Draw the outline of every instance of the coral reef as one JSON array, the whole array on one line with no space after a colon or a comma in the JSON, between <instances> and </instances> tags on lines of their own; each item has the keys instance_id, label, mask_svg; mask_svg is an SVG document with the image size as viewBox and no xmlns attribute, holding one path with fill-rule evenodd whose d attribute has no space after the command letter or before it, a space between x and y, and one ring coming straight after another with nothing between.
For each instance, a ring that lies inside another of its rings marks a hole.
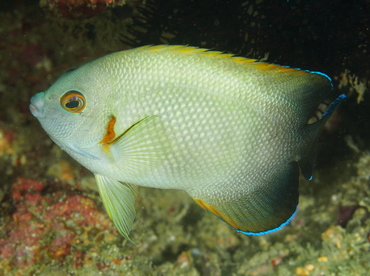
<instances>
[{"instance_id":1,"label":"coral reef","mask_svg":"<svg viewBox=\"0 0 370 276\"><path fill-rule=\"evenodd\" d=\"M370 79L369 79L370 74L366 74L369 75L360 80L358 76L348 74L351 72L347 69L345 69L344 72L340 73L340 77L335 77L333 78L339 82L338 87L338 89L341 89L349 87L349 93L351 94L356 93L357 95L356 100L358 104L362 101L364 100L364 96L365 92L368 88L370 85Z\"/></svg>"},{"instance_id":2,"label":"coral reef","mask_svg":"<svg viewBox=\"0 0 370 276\"><path fill-rule=\"evenodd\" d=\"M92 17L97 15L101 13L110 7L122 6L126 4L126 0L40 0L40 6L47 9L56 14L68 18L75 19L79 19Z\"/></svg>"},{"instance_id":3,"label":"coral reef","mask_svg":"<svg viewBox=\"0 0 370 276\"><path fill-rule=\"evenodd\" d=\"M6 217L1 231L3 236L0 240L0 254L2 259L1 268L5 274L9 273L12 267L18 268L19 272L46 259L54 260L58 264L66 261L67 256L73 260L73 267L79 267L86 256L86 247L90 249L92 243L104 239L113 239L117 234L106 214L97 205L92 198L79 194L68 186L64 187L57 183L51 183L53 191L44 191L46 185L38 181L26 179L19 177L16 182L12 184L11 195L15 209L10 217Z\"/></svg>"}]
</instances>

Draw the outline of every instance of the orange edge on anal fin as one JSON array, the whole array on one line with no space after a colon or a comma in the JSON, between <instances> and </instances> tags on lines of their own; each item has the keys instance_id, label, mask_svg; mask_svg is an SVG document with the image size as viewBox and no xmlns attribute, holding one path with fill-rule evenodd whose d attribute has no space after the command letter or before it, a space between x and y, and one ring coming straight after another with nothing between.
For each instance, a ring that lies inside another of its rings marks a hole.
<instances>
[{"instance_id":1,"label":"orange edge on anal fin","mask_svg":"<svg viewBox=\"0 0 370 276\"><path fill-rule=\"evenodd\" d=\"M235 223L230 217L219 211L214 206L210 205L209 205L202 200L200 199L193 199L204 209L214 214L226 222L230 225L235 229L237 230L241 230L238 225L235 224Z\"/></svg>"},{"instance_id":2,"label":"orange edge on anal fin","mask_svg":"<svg viewBox=\"0 0 370 276\"><path fill-rule=\"evenodd\" d=\"M113 115L111 115L111 117L107 125L106 129L106 133L102 140L98 142L101 144L102 144L103 149L105 152L109 152L109 148L110 144L114 141L116 135L114 130L114 126L116 122L116 117Z\"/></svg>"}]
</instances>

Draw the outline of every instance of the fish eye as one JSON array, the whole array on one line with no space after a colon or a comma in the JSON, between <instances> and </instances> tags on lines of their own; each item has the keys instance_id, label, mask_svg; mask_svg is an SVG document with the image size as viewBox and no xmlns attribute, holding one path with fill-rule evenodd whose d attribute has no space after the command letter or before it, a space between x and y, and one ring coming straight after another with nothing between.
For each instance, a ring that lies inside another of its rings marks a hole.
<instances>
[{"instance_id":1,"label":"fish eye","mask_svg":"<svg viewBox=\"0 0 370 276\"><path fill-rule=\"evenodd\" d=\"M60 100L61 106L67 111L73 113L78 113L83 111L85 107L86 100L82 93L75 91L71 90L73 91L69 91L64 94L63 95Z\"/></svg>"}]
</instances>

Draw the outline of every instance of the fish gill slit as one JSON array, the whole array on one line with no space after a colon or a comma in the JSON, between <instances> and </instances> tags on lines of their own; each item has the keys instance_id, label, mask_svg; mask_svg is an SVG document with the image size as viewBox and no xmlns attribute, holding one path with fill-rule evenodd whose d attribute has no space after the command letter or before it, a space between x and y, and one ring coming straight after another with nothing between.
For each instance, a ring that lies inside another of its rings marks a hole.
<instances>
[{"instance_id":1,"label":"fish gill slit","mask_svg":"<svg viewBox=\"0 0 370 276\"><path fill-rule=\"evenodd\" d=\"M134 127L148 117L145 117L142 119L133 124L124 131L123 133L116 137L116 135L114 130L114 126L116 122L116 117L113 115L111 115L111 118L107 125L106 129L106 133L102 140L98 142L100 143L98 144L102 144L104 151L109 152L109 146L117 141L126 134Z\"/></svg>"},{"instance_id":2,"label":"fish gill slit","mask_svg":"<svg viewBox=\"0 0 370 276\"><path fill-rule=\"evenodd\" d=\"M114 127L116 122L116 117L113 115L111 115L107 125L106 128L106 132L102 140L98 142L100 143L98 144L102 144L103 150L108 153L110 144L112 144L115 140L116 133L115 135Z\"/></svg>"}]
</instances>

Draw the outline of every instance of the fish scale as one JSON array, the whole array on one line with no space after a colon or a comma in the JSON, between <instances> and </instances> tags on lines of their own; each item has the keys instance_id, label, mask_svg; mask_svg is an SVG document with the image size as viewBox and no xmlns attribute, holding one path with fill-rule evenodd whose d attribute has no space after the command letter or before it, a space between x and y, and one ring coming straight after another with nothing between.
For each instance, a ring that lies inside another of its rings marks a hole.
<instances>
[{"instance_id":1,"label":"fish scale","mask_svg":"<svg viewBox=\"0 0 370 276\"><path fill-rule=\"evenodd\" d=\"M344 97L338 97L318 121L308 124L321 102L328 98L332 88L330 79L323 74L270 64L196 47L159 45L143 47L111 54L90 62L64 75L47 90L31 98L30 110L54 142L85 167L94 173L105 208L120 233L128 239L135 217L135 200L138 186L167 189L177 189L185 191L204 209L214 214L239 232L255 235L264 234L279 229L288 223L295 214L298 203L298 181L300 168L307 179L311 177L318 137L324 124Z\"/></svg>"}]
</instances>

